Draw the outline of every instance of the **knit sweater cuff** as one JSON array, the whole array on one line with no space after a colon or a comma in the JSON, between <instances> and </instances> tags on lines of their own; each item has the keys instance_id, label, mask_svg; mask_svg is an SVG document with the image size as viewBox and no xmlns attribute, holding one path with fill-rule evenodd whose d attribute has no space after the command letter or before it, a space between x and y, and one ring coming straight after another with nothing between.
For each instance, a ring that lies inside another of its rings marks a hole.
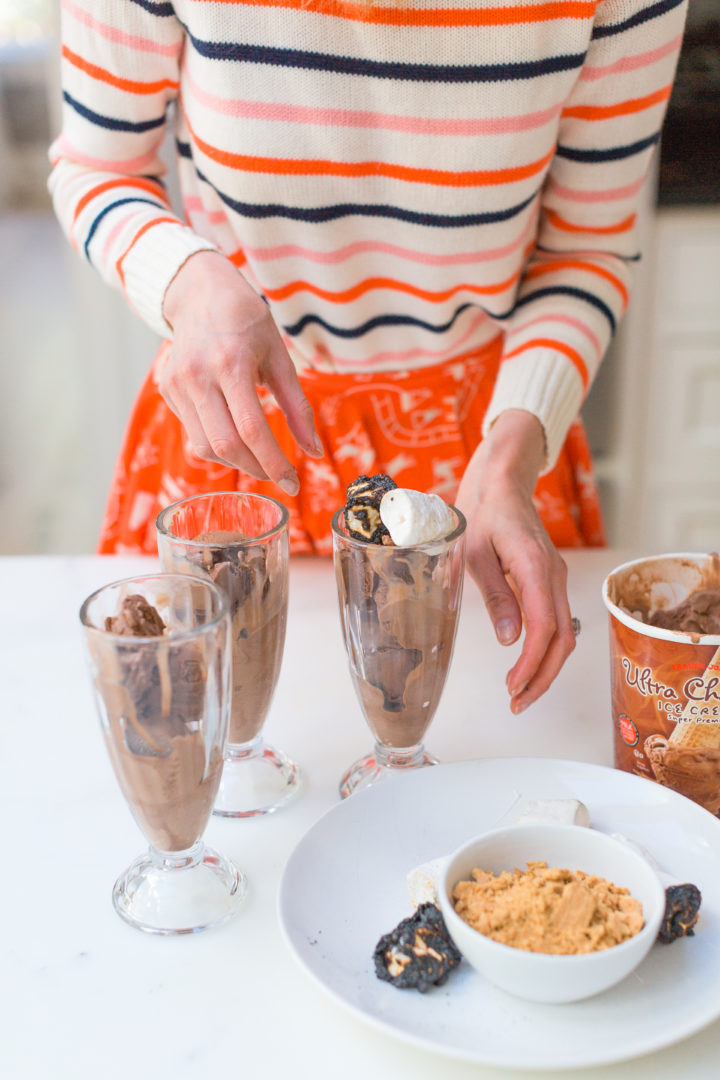
<instances>
[{"instance_id":1,"label":"knit sweater cuff","mask_svg":"<svg viewBox=\"0 0 720 1080\"><path fill-rule=\"evenodd\" d=\"M583 398L583 384L578 372L565 356L550 348L539 348L528 350L502 362L490 404L483 421L483 437L487 435L494 422L502 412L508 409L523 409L538 417L544 428L546 444L546 458L542 473L546 473L555 465L570 426L578 414Z\"/></svg>"},{"instance_id":2,"label":"knit sweater cuff","mask_svg":"<svg viewBox=\"0 0 720 1080\"><path fill-rule=\"evenodd\" d=\"M123 260L123 273L125 293L134 310L147 324L164 338L172 338L174 332L163 316L162 307L166 291L176 274L189 257L203 250L218 251L217 247L179 222L163 222L155 225L140 236Z\"/></svg>"}]
</instances>

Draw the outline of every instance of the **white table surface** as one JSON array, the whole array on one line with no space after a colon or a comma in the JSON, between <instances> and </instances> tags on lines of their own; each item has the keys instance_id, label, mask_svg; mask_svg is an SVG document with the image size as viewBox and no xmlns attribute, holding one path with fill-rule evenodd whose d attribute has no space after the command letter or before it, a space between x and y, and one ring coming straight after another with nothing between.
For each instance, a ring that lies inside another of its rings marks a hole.
<instances>
[{"instance_id":1,"label":"white table surface","mask_svg":"<svg viewBox=\"0 0 720 1080\"><path fill-rule=\"evenodd\" d=\"M122 923L110 905L114 879L145 845L116 784L102 740L84 664L77 610L85 596L102 583L157 568L151 557L0 558L0 703L0 796L3 806L0 990L0 1074L10 1080L146 1080L234 1077L268 1080L289 1076L350 1080L403 1078L518 1080L541 1074L473 1066L421 1051L365 1025L317 987L299 966L280 934L276 911L278 885L286 859L309 827L338 802L337 785L342 770L371 744L354 696L341 640L333 573L328 560L295 559L292 563L288 632L284 664L264 734L300 762L306 777L302 795L281 812L258 820L211 819L205 838L244 868L251 882L248 898L238 917L225 926L196 935L166 938L143 934ZM444 761L483 757L540 756L612 765L606 614L599 595L604 574L633 553L606 550L567 552L571 606L583 625L577 648L556 683L540 702L515 719L507 706L503 677L517 651L496 644L476 588L468 580L452 669L426 745ZM720 1063L720 1022L686 1041L636 1061L591 1070L596 1080L715 1080ZM571 1080L589 1073L579 1069L561 1074Z\"/></svg>"}]
</instances>

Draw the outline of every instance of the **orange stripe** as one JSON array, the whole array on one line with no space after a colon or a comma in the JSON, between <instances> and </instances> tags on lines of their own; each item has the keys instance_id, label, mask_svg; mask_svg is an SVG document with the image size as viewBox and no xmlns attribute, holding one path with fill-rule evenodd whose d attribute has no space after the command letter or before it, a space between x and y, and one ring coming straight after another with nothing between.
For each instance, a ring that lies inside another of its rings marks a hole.
<instances>
[{"instance_id":1,"label":"orange stripe","mask_svg":"<svg viewBox=\"0 0 720 1080\"><path fill-rule=\"evenodd\" d=\"M455 187L465 187L504 184L524 179L537 174L549 163L554 153L554 148L536 162L512 168L463 172L415 168L383 162L340 162L318 159L307 160L262 157L233 153L216 148L198 137L185 114L185 121L196 145L210 159L230 168L252 172L288 175L327 175L349 177L382 176L405 181Z\"/></svg>"},{"instance_id":2,"label":"orange stripe","mask_svg":"<svg viewBox=\"0 0 720 1080\"><path fill-rule=\"evenodd\" d=\"M239 267L245 264L247 260L244 251L240 248L226 257L237 267Z\"/></svg>"},{"instance_id":3,"label":"orange stripe","mask_svg":"<svg viewBox=\"0 0 720 1080\"><path fill-rule=\"evenodd\" d=\"M141 82L127 79L116 76L99 66L91 63L72 51L66 45L62 45L62 57L79 69L97 80L122 90L138 94L154 94L166 89L177 90L179 82L168 79L159 80L154 82Z\"/></svg>"},{"instance_id":4,"label":"orange stripe","mask_svg":"<svg viewBox=\"0 0 720 1080\"><path fill-rule=\"evenodd\" d=\"M576 106L563 110L562 118L571 117L595 121L635 113L643 110L666 100L670 95L672 88L671 84L642 98L632 99L614 105L604 106Z\"/></svg>"},{"instance_id":5,"label":"orange stripe","mask_svg":"<svg viewBox=\"0 0 720 1080\"><path fill-rule=\"evenodd\" d=\"M548 209L546 212L548 219L553 226L560 230L570 232L598 234L613 234L627 231L633 227L637 215L634 213L616 225L604 226L581 226L568 222L554 211Z\"/></svg>"},{"instance_id":6,"label":"orange stripe","mask_svg":"<svg viewBox=\"0 0 720 1080\"><path fill-rule=\"evenodd\" d=\"M263 294L270 300L283 300L299 291L306 291L322 299L337 303L344 303L352 301L374 289L389 289L405 293L421 299L433 302L442 302L462 291L467 291L482 295L490 295L503 292L513 285L523 272L519 271L505 281L497 284L485 286L469 284L462 284L437 292L422 289L407 283L387 278L373 278L367 279L346 290L335 292L319 288L311 283L303 281L291 282L278 289L263 289Z\"/></svg>"},{"instance_id":7,"label":"orange stripe","mask_svg":"<svg viewBox=\"0 0 720 1080\"><path fill-rule=\"evenodd\" d=\"M536 264L526 272L525 279L531 279L541 275L562 269L577 269L595 274L611 282L622 296L624 304L627 305L629 298L628 290L620 279L604 267L594 264L585 262L581 260L566 259Z\"/></svg>"},{"instance_id":8,"label":"orange stripe","mask_svg":"<svg viewBox=\"0 0 720 1080\"><path fill-rule=\"evenodd\" d=\"M124 275L122 269L122 263L133 247L142 236L145 233L151 228L161 223L178 223L178 219L174 217L166 217L168 216L154 219L144 224L138 231L129 245L121 255L116 262L116 269L124 290L125 284Z\"/></svg>"},{"instance_id":9,"label":"orange stripe","mask_svg":"<svg viewBox=\"0 0 720 1080\"><path fill-rule=\"evenodd\" d=\"M123 177L106 181L96 186L80 198L76 206L73 217L73 223L85 207L94 198L105 191L113 188L129 186L136 187L154 194L160 195L164 202L168 203L167 197L161 185L150 180L132 177Z\"/></svg>"},{"instance_id":10,"label":"orange stripe","mask_svg":"<svg viewBox=\"0 0 720 1080\"><path fill-rule=\"evenodd\" d=\"M554 2L473 9L467 7L419 9L401 6L378 7L370 4L339 0L201 0L214 3L302 10L319 14L340 17L353 21L390 25L415 26L497 26L535 23L566 19L594 19L598 0L558 0Z\"/></svg>"},{"instance_id":11,"label":"orange stripe","mask_svg":"<svg viewBox=\"0 0 720 1080\"><path fill-rule=\"evenodd\" d=\"M566 343L552 339L539 338L531 340L504 354L503 361L507 360L523 352L536 347L545 347L553 349L562 353L569 358L578 371L582 380L583 388L586 389L589 381L586 365L581 355Z\"/></svg>"}]
</instances>

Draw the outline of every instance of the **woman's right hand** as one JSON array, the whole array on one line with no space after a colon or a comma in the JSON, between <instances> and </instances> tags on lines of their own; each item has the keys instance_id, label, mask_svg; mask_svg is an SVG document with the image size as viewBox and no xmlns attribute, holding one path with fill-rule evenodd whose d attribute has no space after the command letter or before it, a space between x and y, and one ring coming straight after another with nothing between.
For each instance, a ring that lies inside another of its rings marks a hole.
<instances>
[{"instance_id":1,"label":"woman's right hand","mask_svg":"<svg viewBox=\"0 0 720 1080\"><path fill-rule=\"evenodd\" d=\"M298 494L298 476L271 432L258 397L257 386L267 386L279 405L299 446L312 457L324 456L315 430L312 409L303 392L294 367L266 304L223 254L203 250L190 257L180 269L166 291L162 314L173 329L173 344L159 379L159 388L163 398L184 427L197 457L237 468L258 479L274 481L288 495Z\"/></svg>"}]
</instances>

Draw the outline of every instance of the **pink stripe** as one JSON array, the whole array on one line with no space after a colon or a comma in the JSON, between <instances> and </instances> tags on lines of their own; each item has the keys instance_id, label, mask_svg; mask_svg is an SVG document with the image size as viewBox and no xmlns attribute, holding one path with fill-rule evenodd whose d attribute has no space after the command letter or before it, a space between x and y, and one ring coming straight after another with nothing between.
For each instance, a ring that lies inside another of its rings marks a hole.
<instances>
[{"instance_id":1,"label":"pink stripe","mask_svg":"<svg viewBox=\"0 0 720 1080\"><path fill-rule=\"evenodd\" d=\"M580 80L591 81L613 74L633 71L651 64L678 50L682 41L682 35L679 35L669 42L655 49L637 55L624 57L612 64L601 66L587 66L582 69L580 75Z\"/></svg>"},{"instance_id":2,"label":"pink stripe","mask_svg":"<svg viewBox=\"0 0 720 1080\"><path fill-rule=\"evenodd\" d=\"M54 149L59 156L67 159L72 163L78 164L103 171L130 175L140 173L149 167L157 165L157 157L155 153L151 152L132 159L116 160L109 160L92 157L84 153L73 146L64 134L61 134L54 145Z\"/></svg>"},{"instance_id":3,"label":"pink stripe","mask_svg":"<svg viewBox=\"0 0 720 1080\"><path fill-rule=\"evenodd\" d=\"M584 323L578 319L570 316L559 314L538 316L508 331L506 337L508 341L534 325L541 323L559 323L571 326L581 332L592 344L596 353L596 360L600 361L602 354L602 346L596 334Z\"/></svg>"},{"instance_id":4,"label":"pink stripe","mask_svg":"<svg viewBox=\"0 0 720 1080\"><path fill-rule=\"evenodd\" d=\"M215 224L225 223L228 221L226 213L222 210L212 211L208 211L204 206L201 199L196 196L188 196L183 199L184 207L188 215L194 214L202 214L210 223Z\"/></svg>"},{"instance_id":5,"label":"pink stripe","mask_svg":"<svg viewBox=\"0 0 720 1080\"><path fill-rule=\"evenodd\" d=\"M129 213L114 225L109 234L103 247L101 258L103 263L108 259L110 250L119 234L132 219L136 215L133 213Z\"/></svg>"},{"instance_id":6,"label":"pink stripe","mask_svg":"<svg viewBox=\"0 0 720 1080\"><path fill-rule=\"evenodd\" d=\"M65 171L59 175L61 179L57 179L57 174L53 172L52 179L53 186L52 195L54 204L58 206L63 214L67 211L72 214L75 204L82 196L87 187L88 176L80 176L72 171ZM75 185L81 188L76 197L74 190ZM69 232L70 243L75 246L73 239ZM53 153L57 148L54 143L52 149ZM71 221L68 228L71 229Z\"/></svg>"},{"instance_id":7,"label":"pink stripe","mask_svg":"<svg viewBox=\"0 0 720 1080\"><path fill-rule=\"evenodd\" d=\"M449 135L495 135L532 129L554 120L562 110L562 105L520 116L500 118L470 119L440 119L403 116L354 110L332 109L220 98L201 89L194 81L184 64L183 69L183 90L189 87L192 97L200 104L224 115L240 118L329 126L374 128L418 134Z\"/></svg>"},{"instance_id":8,"label":"pink stripe","mask_svg":"<svg viewBox=\"0 0 720 1080\"><path fill-rule=\"evenodd\" d=\"M108 40L121 44L138 51L150 52L169 57L178 57L182 48L182 42L167 44L162 44L153 40L129 34L101 22L80 8L69 0L62 0L62 8L78 21Z\"/></svg>"},{"instance_id":9,"label":"pink stripe","mask_svg":"<svg viewBox=\"0 0 720 1080\"><path fill-rule=\"evenodd\" d=\"M559 184L550 176L549 185L555 193L564 198L578 202L602 202L620 200L634 196L642 187L647 176L643 175L634 182L623 187L603 190L585 190L570 188Z\"/></svg>"},{"instance_id":10,"label":"pink stripe","mask_svg":"<svg viewBox=\"0 0 720 1080\"><path fill-rule=\"evenodd\" d=\"M494 249L438 255L406 248L380 241L359 241L329 252L315 251L300 246L287 244L271 247L255 248L244 246L243 250L248 257L260 262L293 256L297 256L308 261L324 264L337 264L357 254L368 252L377 252L403 258L419 264L437 266L447 266L490 261L502 258L516 251L524 246L535 225L534 215L524 232L509 244Z\"/></svg>"},{"instance_id":11,"label":"pink stripe","mask_svg":"<svg viewBox=\"0 0 720 1080\"><path fill-rule=\"evenodd\" d=\"M373 365L392 363L399 366L417 359L427 359L436 362L451 358L462 350L462 346L470 340L479 326L488 321L489 317L486 312L480 312L472 321L466 333L449 347L440 352L424 349L415 349L407 351L385 351L363 359L338 357L334 352L332 357L333 361L338 367L369 368ZM323 366L327 361L327 352L318 351L309 361L311 365ZM488 337L487 341L480 342L477 347L481 348L493 339Z\"/></svg>"}]
</instances>

